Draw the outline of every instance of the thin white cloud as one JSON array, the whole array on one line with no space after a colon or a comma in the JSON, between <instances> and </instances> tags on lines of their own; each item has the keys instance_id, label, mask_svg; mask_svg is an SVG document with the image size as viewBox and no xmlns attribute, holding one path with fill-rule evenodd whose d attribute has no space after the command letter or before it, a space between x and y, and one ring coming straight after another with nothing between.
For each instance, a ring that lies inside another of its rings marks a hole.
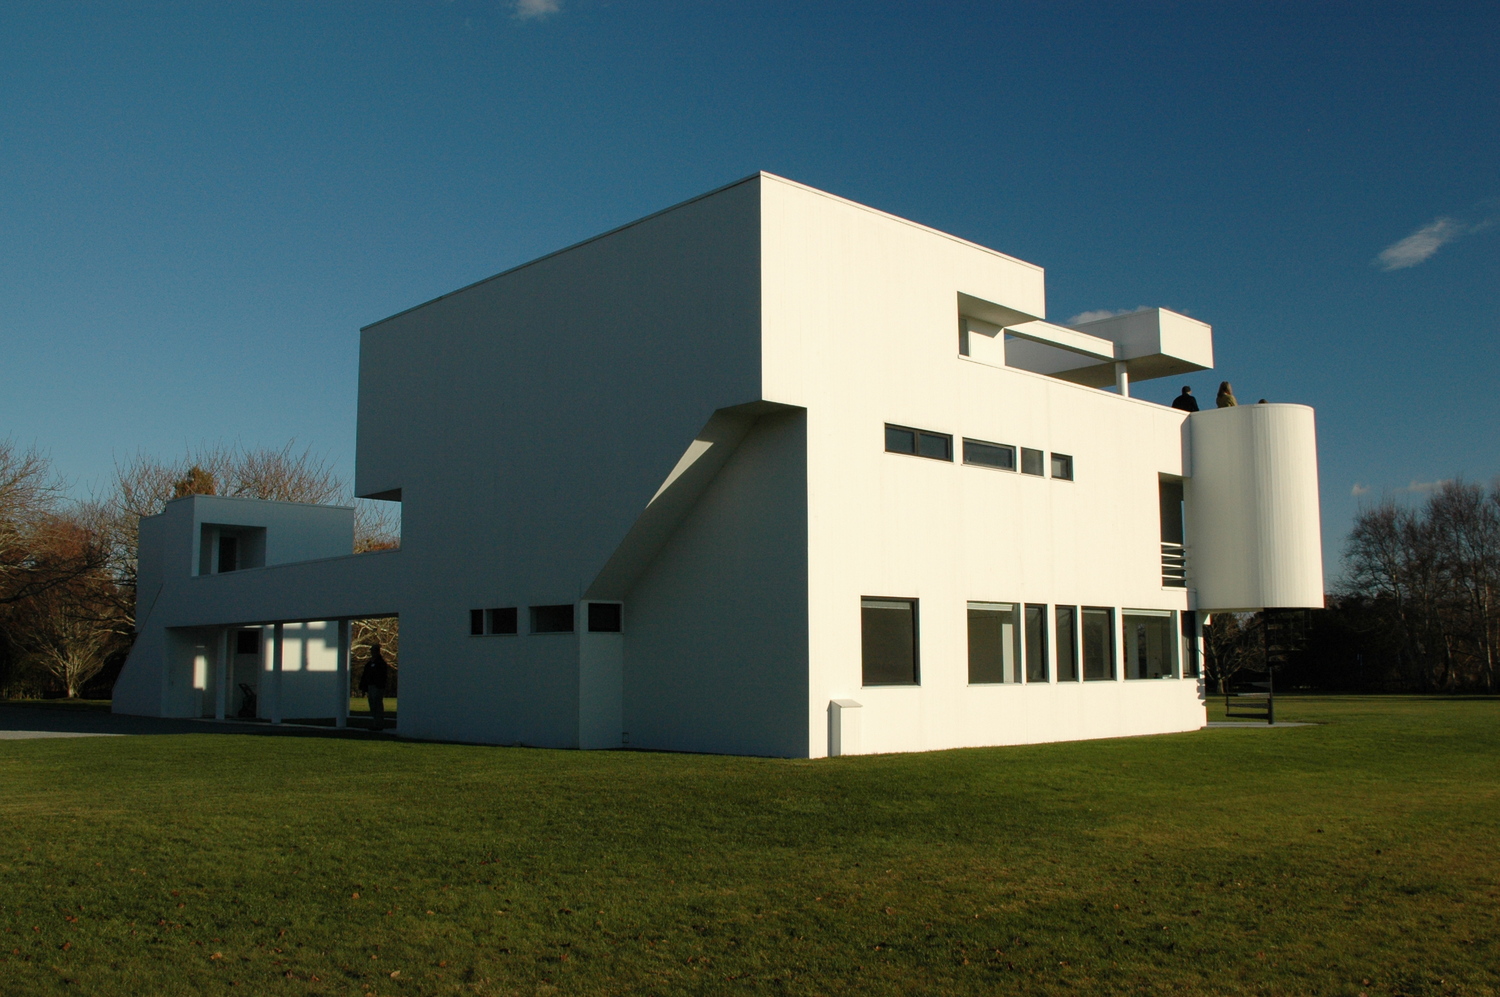
<instances>
[{"instance_id":1,"label":"thin white cloud","mask_svg":"<svg viewBox=\"0 0 1500 997\"><path fill-rule=\"evenodd\" d=\"M1412 493L1418 494L1432 492L1451 482L1451 479L1442 479L1437 481L1427 482L1420 482L1413 480L1407 487L1395 489L1397 492Z\"/></svg>"},{"instance_id":2,"label":"thin white cloud","mask_svg":"<svg viewBox=\"0 0 1500 997\"><path fill-rule=\"evenodd\" d=\"M1357 482L1354 483L1351 491L1351 495L1356 497L1365 495L1371 491L1371 487Z\"/></svg>"},{"instance_id":3,"label":"thin white cloud","mask_svg":"<svg viewBox=\"0 0 1500 997\"><path fill-rule=\"evenodd\" d=\"M1138 306L1137 308L1112 310L1108 309L1089 310L1078 314L1069 319L1067 325L1072 326L1136 312L1146 310L1147 306Z\"/></svg>"},{"instance_id":4,"label":"thin white cloud","mask_svg":"<svg viewBox=\"0 0 1500 997\"><path fill-rule=\"evenodd\" d=\"M514 17L521 20L536 20L543 19L559 12L561 5L561 0L514 0Z\"/></svg>"},{"instance_id":5,"label":"thin white cloud","mask_svg":"<svg viewBox=\"0 0 1500 997\"><path fill-rule=\"evenodd\" d=\"M1376 261L1383 270L1390 271L1412 267L1424 262L1431 257L1443 246L1467 233L1468 227L1449 217L1441 217L1386 248L1378 256Z\"/></svg>"},{"instance_id":6,"label":"thin white cloud","mask_svg":"<svg viewBox=\"0 0 1500 997\"><path fill-rule=\"evenodd\" d=\"M1490 228L1500 221L1500 214L1496 213L1497 199L1488 199L1479 203L1478 210L1485 213L1478 221L1471 221L1444 215L1387 247L1372 262L1387 272L1416 266L1428 260L1444 246L1462 237L1478 233Z\"/></svg>"}]
</instances>

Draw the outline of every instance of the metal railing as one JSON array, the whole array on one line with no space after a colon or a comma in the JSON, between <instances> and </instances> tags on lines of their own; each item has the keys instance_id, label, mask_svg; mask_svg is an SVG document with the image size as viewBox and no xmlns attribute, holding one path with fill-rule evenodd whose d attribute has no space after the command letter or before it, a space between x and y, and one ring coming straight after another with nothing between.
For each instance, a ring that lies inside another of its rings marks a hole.
<instances>
[{"instance_id":1,"label":"metal railing","mask_svg":"<svg viewBox=\"0 0 1500 997\"><path fill-rule=\"evenodd\" d=\"M1167 542L1161 542L1161 561L1162 583L1163 587L1186 587L1186 551L1182 544Z\"/></svg>"}]
</instances>

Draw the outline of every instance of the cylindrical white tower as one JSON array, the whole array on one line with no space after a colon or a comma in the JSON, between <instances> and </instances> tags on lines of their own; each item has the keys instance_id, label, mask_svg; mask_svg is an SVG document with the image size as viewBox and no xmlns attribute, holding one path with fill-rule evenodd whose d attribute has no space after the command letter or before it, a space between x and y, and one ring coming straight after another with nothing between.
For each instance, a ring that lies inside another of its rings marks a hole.
<instances>
[{"instance_id":1,"label":"cylindrical white tower","mask_svg":"<svg viewBox=\"0 0 1500 997\"><path fill-rule=\"evenodd\" d=\"M1275 608L1323 607L1324 599L1314 410L1307 406L1288 404L1256 404L1197 412L1186 420L1191 471L1184 488L1188 554L1188 586L1197 590L1197 608L1203 611L1248 611Z\"/></svg>"}]
</instances>

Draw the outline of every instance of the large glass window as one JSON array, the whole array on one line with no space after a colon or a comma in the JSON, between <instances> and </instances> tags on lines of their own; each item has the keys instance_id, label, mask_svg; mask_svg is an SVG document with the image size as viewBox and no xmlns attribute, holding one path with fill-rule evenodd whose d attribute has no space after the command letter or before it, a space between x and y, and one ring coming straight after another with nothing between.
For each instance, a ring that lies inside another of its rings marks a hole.
<instances>
[{"instance_id":1,"label":"large glass window","mask_svg":"<svg viewBox=\"0 0 1500 997\"><path fill-rule=\"evenodd\" d=\"M917 600L878 598L862 598L861 604L863 685L867 686L886 685L916 685L919 679L918 660Z\"/></svg>"},{"instance_id":2,"label":"large glass window","mask_svg":"<svg viewBox=\"0 0 1500 997\"><path fill-rule=\"evenodd\" d=\"M1043 605L1027 604L1025 611L1026 682L1031 683L1045 683L1049 681L1049 665L1047 651L1047 607Z\"/></svg>"},{"instance_id":3,"label":"large glass window","mask_svg":"<svg viewBox=\"0 0 1500 997\"><path fill-rule=\"evenodd\" d=\"M1196 611L1186 611L1180 615L1182 642L1184 649L1183 674L1185 677L1196 678L1200 676L1200 637L1198 628Z\"/></svg>"},{"instance_id":4,"label":"large glass window","mask_svg":"<svg viewBox=\"0 0 1500 997\"><path fill-rule=\"evenodd\" d=\"M963 460L965 464L987 467L1010 471L1016 470L1016 450L1013 446L983 442L965 438L963 442Z\"/></svg>"},{"instance_id":5,"label":"large glass window","mask_svg":"<svg viewBox=\"0 0 1500 997\"><path fill-rule=\"evenodd\" d=\"M949 435L887 424L885 428L885 448L887 452L907 454L945 461L952 461L952 437Z\"/></svg>"},{"instance_id":6,"label":"large glass window","mask_svg":"<svg viewBox=\"0 0 1500 997\"><path fill-rule=\"evenodd\" d=\"M969 683L974 684L1017 683L1021 681L1021 630L1017 604L1005 603L969 602L968 608Z\"/></svg>"},{"instance_id":7,"label":"large glass window","mask_svg":"<svg viewBox=\"0 0 1500 997\"><path fill-rule=\"evenodd\" d=\"M1058 682L1072 682L1079 680L1077 617L1076 607L1068 606L1058 606L1055 610L1055 636L1057 660Z\"/></svg>"},{"instance_id":8,"label":"large glass window","mask_svg":"<svg viewBox=\"0 0 1500 997\"><path fill-rule=\"evenodd\" d=\"M1085 681L1100 680L1113 680L1115 676L1115 658L1113 624L1113 609L1098 607L1082 607L1082 641L1083 677Z\"/></svg>"},{"instance_id":9,"label":"large glass window","mask_svg":"<svg viewBox=\"0 0 1500 997\"><path fill-rule=\"evenodd\" d=\"M1126 679L1151 679L1175 676L1175 661L1176 655L1174 615L1171 611L1149 610L1126 610L1121 613L1124 632L1126 665L1125 673Z\"/></svg>"}]
</instances>

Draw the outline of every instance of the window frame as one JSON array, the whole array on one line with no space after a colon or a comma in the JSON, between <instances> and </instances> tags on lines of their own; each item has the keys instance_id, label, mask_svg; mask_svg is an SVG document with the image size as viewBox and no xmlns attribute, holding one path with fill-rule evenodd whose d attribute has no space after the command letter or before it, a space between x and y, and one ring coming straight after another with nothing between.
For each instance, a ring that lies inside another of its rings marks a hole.
<instances>
[{"instance_id":1,"label":"window frame","mask_svg":"<svg viewBox=\"0 0 1500 997\"><path fill-rule=\"evenodd\" d=\"M1075 481L1075 467L1073 455L1050 452L1049 457L1049 476L1055 480ZM1058 460L1066 461L1067 474L1063 475L1056 474Z\"/></svg>"},{"instance_id":2,"label":"window frame","mask_svg":"<svg viewBox=\"0 0 1500 997\"><path fill-rule=\"evenodd\" d=\"M1081 681L1085 682L1100 681L1117 681L1119 675L1118 630L1115 607L1093 606L1079 606L1080 625L1079 630L1080 669ZM1089 643L1087 639L1087 621L1089 613L1103 613L1107 624L1107 630L1103 644L1107 655L1105 676L1093 677L1088 676L1088 655Z\"/></svg>"},{"instance_id":3,"label":"window frame","mask_svg":"<svg viewBox=\"0 0 1500 997\"><path fill-rule=\"evenodd\" d=\"M1024 604L1017 602L1006 602L990 600L968 600L966 604L966 644L968 663L968 686L1004 686L1024 684L1025 669L1024 614ZM1008 612L1012 615L1012 634L1010 652L1010 670L1006 670L1005 645L1001 644L1000 678L996 680L976 680L974 664L974 648L973 615L976 611L998 616ZM1009 607L1008 611L998 607Z\"/></svg>"},{"instance_id":4,"label":"window frame","mask_svg":"<svg viewBox=\"0 0 1500 997\"><path fill-rule=\"evenodd\" d=\"M1053 605L1054 643L1054 665L1058 683L1078 683L1082 681L1080 614L1078 605ZM1055 636L1061 632L1060 613L1068 613L1070 659L1067 670L1071 674L1065 678L1061 655L1063 642Z\"/></svg>"},{"instance_id":5,"label":"window frame","mask_svg":"<svg viewBox=\"0 0 1500 997\"><path fill-rule=\"evenodd\" d=\"M962 440L962 463L966 466L971 466L1011 473L1019 472L1018 455L1018 450L1016 446L986 441L965 437ZM977 447L991 448L997 450L1008 452L1010 457L1009 467L969 460L969 448L971 444Z\"/></svg>"},{"instance_id":6,"label":"window frame","mask_svg":"<svg viewBox=\"0 0 1500 997\"><path fill-rule=\"evenodd\" d=\"M1172 610L1129 608L1121 608L1119 612L1122 649L1124 661L1123 673L1125 681L1157 681L1165 679L1175 679L1180 677L1180 646L1178 630L1177 612ZM1168 644L1163 656L1167 667L1167 673L1163 675L1149 676L1133 674L1134 664L1130 658L1131 636L1127 620L1132 617L1165 621L1165 632Z\"/></svg>"},{"instance_id":7,"label":"window frame","mask_svg":"<svg viewBox=\"0 0 1500 997\"><path fill-rule=\"evenodd\" d=\"M920 599L913 597L889 596L860 596L861 652L861 688L902 688L921 687L920 639ZM864 611L870 607L865 603L905 603L910 607L911 621L911 667L912 677L910 681L870 682L866 657L866 643Z\"/></svg>"},{"instance_id":8,"label":"window frame","mask_svg":"<svg viewBox=\"0 0 1500 997\"><path fill-rule=\"evenodd\" d=\"M884 452L950 463L954 463L953 435L898 424L886 423L884 427L885 435L885 448ZM912 450L892 449L890 435L892 431L912 434ZM941 457L921 452L924 438L942 440L947 454Z\"/></svg>"},{"instance_id":9,"label":"window frame","mask_svg":"<svg viewBox=\"0 0 1500 997\"><path fill-rule=\"evenodd\" d=\"M1022 667L1026 684L1051 684L1051 664L1048 604L1026 604L1022 603L1021 610L1023 628L1022 643L1024 651ZM1033 628L1030 622L1030 615L1033 610L1039 610L1040 627L1038 628L1040 645L1039 653L1035 656L1039 659L1041 678L1033 678L1034 669L1032 639Z\"/></svg>"},{"instance_id":10,"label":"window frame","mask_svg":"<svg viewBox=\"0 0 1500 997\"><path fill-rule=\"evenodd\" d=\"M1046 477L1047 473L1047 452L1039 449L1029 448L1022 446L1020 450L1020 473L1027 476ZM1034 471L1026 469L1028 457L1035 455L1038 469Z\"/></svg>"},{"instance_id":11,"label":"window frame","mask_svg":"<svg viewBox=\"0 0 1500 997\"><path fill-rule=\"evenodd\" d=\"M528 636L553 636L569 634L575 634L577 630L577 608L575 603L561 604L531 605L529 609L528 621L529 625ZM567 629L538 629L539 612L568 609L569 625Z\"/></svg>"}]
</instances>

